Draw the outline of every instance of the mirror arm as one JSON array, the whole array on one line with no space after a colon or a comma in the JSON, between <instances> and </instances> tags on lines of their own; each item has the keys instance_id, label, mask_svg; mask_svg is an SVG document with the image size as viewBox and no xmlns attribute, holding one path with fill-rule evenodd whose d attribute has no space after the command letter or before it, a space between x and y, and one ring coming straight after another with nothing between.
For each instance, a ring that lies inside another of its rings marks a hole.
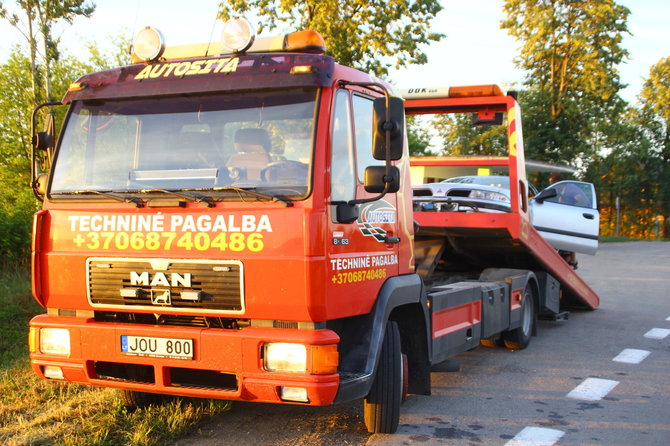
<instances>
[{"instance_id":1,"label":"mirror arm","mask_svg":"<svg viewBox=\"0 0 670 446\"><path fill-rule=\"evenodd\" d=\"M392 126L390 114L390 93L385 85L377 82L358 82L340 81L340 86L344 87L348 85L367 87L385 96L386 104L386 122L384 123L385 139L385 163L384 188L382 192L376 196L368 198L349 200L346 204L352 207L356 205L380 200L387 194L393 179L391 173L391 140L391 134Z\"/></svg>"},{"instance_id":2,"label":"mirror arm","mask_svg":"<svg viewBox=\"0 0 670 446\"><path fill-rule=\"evenodd\" d=\"M34 108L31 117L31 187L35 196L39 201L43 201L43 197L37 192L38 180L37 181L36 157L37 133L36 135L37 119L38 113L41 108L61 105L65 105L61 102L47 102L38 105Z\"/></svg>"}]
</instances>

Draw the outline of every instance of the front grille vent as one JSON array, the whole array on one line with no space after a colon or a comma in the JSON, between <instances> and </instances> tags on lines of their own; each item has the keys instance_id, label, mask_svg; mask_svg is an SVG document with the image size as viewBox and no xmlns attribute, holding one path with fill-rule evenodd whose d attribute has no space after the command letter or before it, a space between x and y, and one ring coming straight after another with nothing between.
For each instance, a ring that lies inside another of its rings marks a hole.
<instances>
[{"instance_id":1,"label":"front grille vent","mask_svg":"<svg viewBox=\"0 0 670 446\"><path fill-rule=\"evenodd\" d=\"M211 261L156 259L121 259L95 258L88 261L88 284L89 300L92 306L98 308L141 308L163 313L175 313L186 314L191 313L208 314L225 312L238 314L244 312L243 285L243 270L241 262L229 261Z\"/></svg>"}]
</instances>

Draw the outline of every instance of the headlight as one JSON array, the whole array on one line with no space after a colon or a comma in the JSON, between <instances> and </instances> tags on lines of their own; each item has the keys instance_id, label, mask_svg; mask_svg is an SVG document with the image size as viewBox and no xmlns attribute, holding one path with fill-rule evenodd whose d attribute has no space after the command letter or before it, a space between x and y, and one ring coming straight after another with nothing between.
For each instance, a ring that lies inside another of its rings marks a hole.
<instances>
[{"instance_id":1,"label":"headlight","mask_svg":"<svg viewBox=\"0 0 670 446\"><path fill-rule=\"evenodd\" d=\"M40 352L42 353L63 356L70 356L70 334L67 329L53 328L40 328Z\"/></svg>"},{"instance_id":2,"label":"headlight","mask_svg":"<svg viewBox=\"0 0 670 446\"><path fill-rule=\"evenodd\" d=\"M292 343L268 343L264 345L264 369L271 372L285 372L302 373L306 372L307 366L307 350L305 345Z\"/></svg>"},{"instance_id":3,"label":"headlight","mask_svg":"<svg viewBox=\"0 0 670 446\"><path fill-rule=\"evenodd\" d=\"M508 197L501 193L489 191L477 190L472 190L469 194L469 198L485 200L493 201L497 201L508 202L510 201Z\"/></svg>"}]
</instances>

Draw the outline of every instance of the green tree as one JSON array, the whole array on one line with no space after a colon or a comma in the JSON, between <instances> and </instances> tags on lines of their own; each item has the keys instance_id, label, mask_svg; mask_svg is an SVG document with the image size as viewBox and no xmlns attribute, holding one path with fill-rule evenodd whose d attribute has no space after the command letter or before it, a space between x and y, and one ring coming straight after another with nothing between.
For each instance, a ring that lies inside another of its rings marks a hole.
<instances>
[{"instance_id":1,"label":"green tree","mask_svg":"<svg viewBox=\"0 0 670 446\"><path fill-rule=\"evenodd\" d=\"M503 7L507 17L500 25L521 43L520 54L515 64L528 72L525 80L526 94L521 97L524 108L525 125L524 129L526 146L530 151L528 156L547 161L562 161L572 163L578 158L587 159L594 153L607 130L608 123L615 122L626 107L618 95L622 86L616 66L627 57L627 51L620 45L627 31L627 18L631 11L612 0L506 0Z\"/></svg>"},{"instance_id":2,"label":"green tree","mask_svg":"<svg viewBox=\"0 0 670 446\"><path fill-rule=\"evenodd\" d=\"M406 126L409 150L410 156L428 156L433 154L430 149L431 135L425 128L426 120L419 116L414 116L410 115L406 117Z\"/></svg>"},{"instance_id":3,"label":"green tree","mask_svg":"<svg viewBox=\"0 0 670 446\"><path fill-rule=\"evenodd\" d=\"M473 124L473 114L449 114L447 115L439 115L434 118L434 127L443 140L442 152L446 155L477 155L486 156L507 155L506 126L478 126Z\"/></svg>"},{"instance_id":4,"label":"green tree","mask_svg":"<svg viewBox=\"0 0 670 446\"><path fill-rule=\"evenodd\" d=\"M595 185L598 192L599 206L601 214L601 235L612 235L617 232L615 202L619 199L621 215L620 235L642 238L653 236L653 217L663 210L658 198L659 176L659 159L654 152L651 142L639 124L639 112L630 107L618 123L612 125L606 141L603 142L607 149L596 152L584 175Z\"/></svg>"},{"instance_id":5,"label":"green tree","mask_svg":"<svg viewBox=\"0 0 670 446\"><path fill-rule=\"evenodd\" d=\"M655 159L657 167L654 172L657 184L656 200L659 204L659 213L664 216L665 226L665 235L670 234L670 56L660 60L650 68L649 76L645 81L639 98L641 103L638 118L638 125L645 133L651 144L651 153Z\"/></svg>"},{"instance_id":6,"label":"green tree","mask_svg":"<svg viewBox=\"0 0 670 446\"><path fill-rule=\"evenodd\" d=\"M53 27L59 22L64 21L70 25L77 16L91 17L95 9L95 5L85 5L86 0L17 0L16 5L21 12L10 13L0 1L0 15L22 34L28 45L30 53L30 60L32 88L35 103L41 102L42 99L52 100L52 65L59 60L60 56L58 46L60 38L53 35ZM41 62L44 84L40 85L40 75L37 67Z\"/></svg>"},{"instance_id":7,"label":"green tree","mask_svg":"<svg viewBox=\"0 0 670 446\"><path fill-rule=\"evenodd\" d=\"M266 28L271 30L277 27L296 27L315 30L321 33L326 41L328 52L340 63L380 75L386 74L390 66L398 67L411 64L425 64L428 56L420 49L422 45L438 41L445 36L430 31L430 23L442 8L439 0L232 0L220 4L220 16L225 19L244 14L251 14L261 21L259 32Z\"/></svg>"}]
</instances>

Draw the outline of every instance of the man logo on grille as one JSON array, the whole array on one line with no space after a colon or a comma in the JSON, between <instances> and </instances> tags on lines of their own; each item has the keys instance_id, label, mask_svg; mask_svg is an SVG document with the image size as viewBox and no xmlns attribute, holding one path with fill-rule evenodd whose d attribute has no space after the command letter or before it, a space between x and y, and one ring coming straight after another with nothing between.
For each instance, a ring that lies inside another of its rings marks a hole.
<instances>
[{"instance_id":1,"label":"man logo on grille","mask_svg":"<svg viewBox=\"0 0 670 446\"><path fill-rule=\"evenodd\" d=\"M183 287L190 288L192 283L192 277L191 273L180 274L178 273L168 273L158 272L152 275L147 271L140 273L132 271L130 273L130 281L131 285L157 286L170 287Z\"/></svg>"}]
</instances>

